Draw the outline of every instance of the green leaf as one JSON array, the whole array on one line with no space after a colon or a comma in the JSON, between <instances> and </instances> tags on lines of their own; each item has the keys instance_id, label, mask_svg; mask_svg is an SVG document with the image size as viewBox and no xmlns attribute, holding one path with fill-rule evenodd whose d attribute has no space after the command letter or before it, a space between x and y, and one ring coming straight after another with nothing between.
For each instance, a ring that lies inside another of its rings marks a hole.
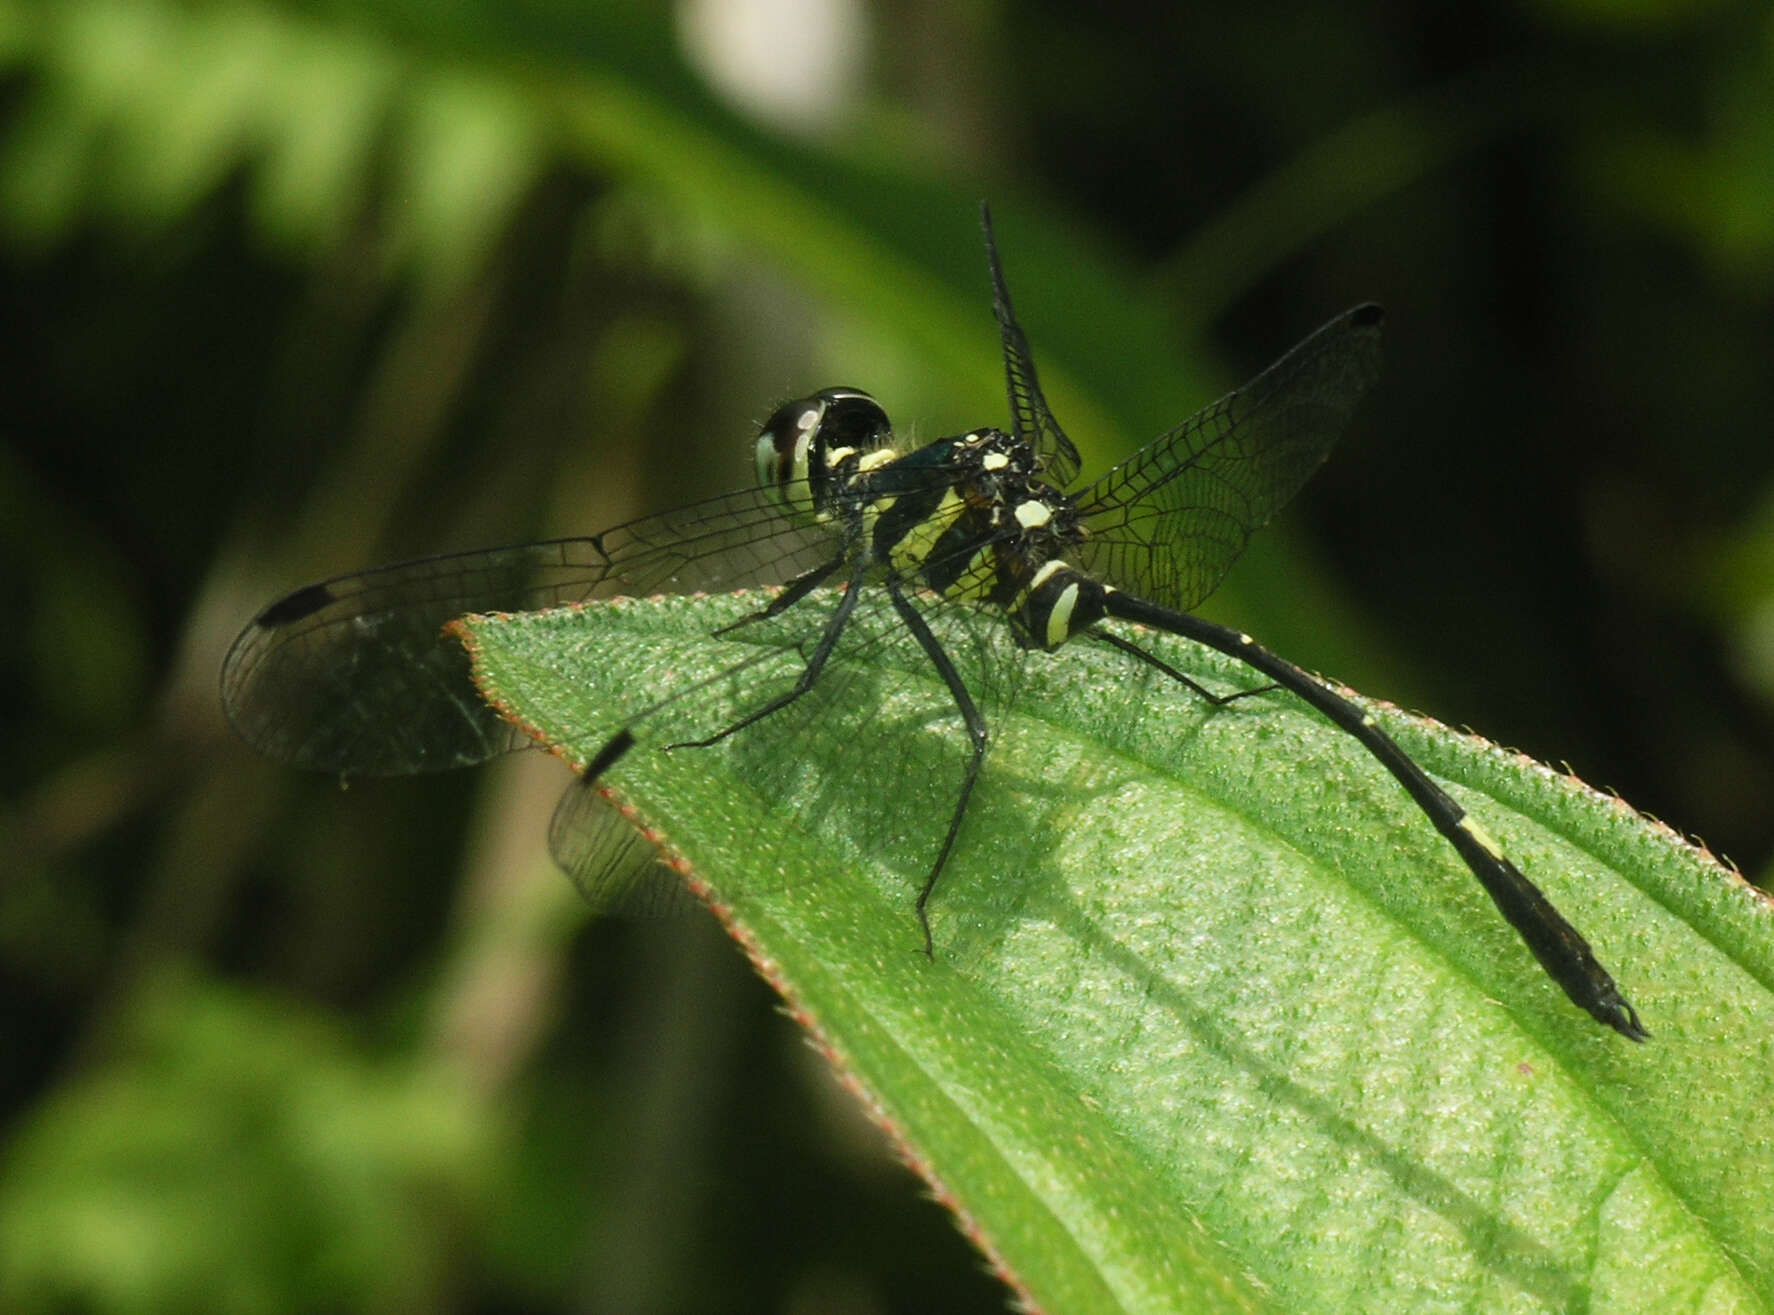
<instances>
[{"instance_id":1,"label":"green leaf","mask_svg":"<svg viewBox=\"0 0 1774 1315\"><path fill-rule=\"evenodd\" d=\"M1774 1140L1764 1116L1774 1098L1774 911L1739 878L1616 801L1498 748L1376 704L1375 715L1463 801L1589 937L1655 1035L1630 1046L1567 1004L1441 840L1362 749L1288 696L1272 694L1213 709L1164 678L1088 641L1022 661L1005 643L961 664L995 694L989 762L932 906L936 959L921 956L911 901L942 837L961 738L941 683L911 655L882 642L872 667L828 672L835 695L808 711L800 703L710 748L630 752L607 775L630 817L656 834L888 1134L1024 1299L1044 1310L1768 1310L1774 1293ZM733 596L626 601L463 623L484 692L568 759L586 761L628 714L667 694L698 689L727 717L771 683L760 627L708 638L759 602ZM1237 663L1150 635L1162 659L1217 689L1252 683Z\"/></svg>"}]
</instances>

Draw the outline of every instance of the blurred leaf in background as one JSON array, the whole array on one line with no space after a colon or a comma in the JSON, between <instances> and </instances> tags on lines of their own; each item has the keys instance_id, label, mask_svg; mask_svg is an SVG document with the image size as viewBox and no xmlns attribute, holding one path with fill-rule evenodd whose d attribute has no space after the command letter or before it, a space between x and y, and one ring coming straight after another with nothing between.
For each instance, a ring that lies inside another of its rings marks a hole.
<instances>
[{"instance_id":1,"label":"blurred leaf in background","mask_svg":"<svg viewBox=\"0 0 1774 1315\"><path fill-rule=\"evenodd\" d=\"M383 559L598 527L745 482L750 428L782 398L835 382L868 388L922 438L1003 418L1003 388L973 214L987 196L1053 405L1099 470L1355 299L1390 307L1389 368L1370 411L1284 524L1261 538L1212 608L1303 664L1560 762L1765 874L1774 854L1774 556L1768 552L1774 401L1774 20L1747 3L1220 7L802 0L777 27L764 5L135 0L0 0L0 294L14 331L0 394L0 550L13 583L0 686L10 749L0 770L0 990L4 990L0 1206L8 1230L0 1304L25 1309L999 1309L1002 1290L852 1113L711 926L588 926L540 844L558 776L545 761L427 783L294 781L232 743L218 715L214 674L233 631L281 589Z\"/></svg>"},{"instance_id":2,"label":"blurred leaf in background","mask_svg":"<svg viewBox=\"0 0 1774 1315\"><path fill-rule=\"evenodd\" d=\"M0 1283L16 1308L55 1307L77 1292L99 1309L405 1309L450 1282L451 1253L472 1222L465 1212L480 1195L479 1125L465 1118L449 1082L390 1060L365 1060L328 1022L306 1017L288 1001L257 1001L212 983L161 984L140 994L111 1063L63 1086L11 1146L0 1222Z\"/></svg>"}]
</instances>

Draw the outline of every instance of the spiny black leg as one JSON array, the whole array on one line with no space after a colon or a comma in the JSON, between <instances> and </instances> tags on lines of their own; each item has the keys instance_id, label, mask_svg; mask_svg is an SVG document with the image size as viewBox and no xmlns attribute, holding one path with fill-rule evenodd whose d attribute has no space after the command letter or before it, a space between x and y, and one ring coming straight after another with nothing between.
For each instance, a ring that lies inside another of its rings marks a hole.
<instances>
[{"instance_id":1,"label":"spiny black leg","mask_svg":"<svg viewBox=\"0 0 1774 1315\"><path fill-rule=\"evenodd\" d=\"M1083 633L1102 641L1150 665L1188 688L1212 706L1223 706L1239 699L1273 691L1281 687L1273 682L1253 688L1220 695L1214 694L1186 675L1146 650L1107 630L1093 629Z\"/></svg>"},{"instance_id":2,"label":"spiny black leg","mask_svg":"<svg viewBox=\"0 0 1774 1315\"><path fill-rule=\"evenodd\" d=\"M831 616L814 650L794 687L720 731L706 738L674 743L666 746L667 751L690 747L708 747L749 726L790 704L813 687L835 647L861 596L861 588L867 563L866 558L859 558L848 587ZM809 585L802 592L802 596L814 586Z\"/></svg>"},{"instance_id":3,"label":"spiny black leg","mask_svg":"<svg viewBox=\"0 0 1774 1315\"><path fill-rule=\"evenodd\" d=\"M618 730L598 751L580 772L582 783L588 786L594 783L628 753L636 743L633 727L651 713L683 696L732 677L743 671L771 660L775 657L774 651L764 651L722 671L703 679L638 713L634 721Z\"/></svg>"},{"instance_id":4,"label":"spiny black leg","mask_svg":"<svg viewBox=\"0 0 1774 1315\"><path fill-rule=\"evenodd\" d=\"M956 840L962 820L982 766L988 739L988 729L962 678L939 641L915 607L906 599L897 583L889 580L885 586L899 615L929 658L933 666L948 688L968 731L972 746L962 785L948 828L935 861L915 901L915 909L923 934L925 955L933 960L933 939L926 906Z\"/></svg>"},{"instance_id":5,"label":"spiny black leg","mask_svg":"<svg viewBox=\"0 0 1774 1315\"><path fill-rule=\"evenodd\" d=\"M1395 777L1437 829L1451 843L1549 975L1579 1007L1632 1041L1643 1041L1650 1035L1582 936L1508 859L1482 826L1436 784L1378 726L1372 716L1297 667L1256 644L1251 636L1114 590L1105 599L1108 614L1200 642L1244 662L1297 695L1363 744Z\"/></svg>"},{"instance_id":6,"label":"spiny black leg","mask_svg":"<svg viewBox=\"0 0 1774 1315\"><path fill-rule=\"evenodd\" d=\"M844 557L840 555L805 572L788 583L768 605L712 632L715 637L724 636L746 626L777 616L800 601L829 578L844 561Z\"/></svg>"}]
</instances>

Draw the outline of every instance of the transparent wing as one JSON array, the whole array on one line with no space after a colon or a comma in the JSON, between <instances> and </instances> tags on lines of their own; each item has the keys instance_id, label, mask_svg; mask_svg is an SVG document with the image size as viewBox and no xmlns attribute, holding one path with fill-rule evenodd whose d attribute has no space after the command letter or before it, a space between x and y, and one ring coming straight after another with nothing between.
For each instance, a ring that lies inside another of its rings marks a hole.
<instances>
[{"instance_id":1,"label":"transparent wing","mask_svg":"<svg viewBox=\"0 0 1774 1315\"><path fill-rule=\"evenodd\" d=\"M525 611L613 596L753 587L790 580L835 551L830 531L789 521L772 492L760 489L730 494L613 528L603 534L433 557L344 576L298 589L265 609L237 638L222 666L223 706L239 734L263 754L298 767L354 777L411 774L474 764L528 743L479 698L470 681L467 653L443 626L469 612Z\"/></svg>"},{"instance_id":2,"label":"transparent wing","mask_svg":"<svg viewBox=\"0 0 1774 1315\"><path fill-rule=\"evenodd\" d=\"M1078 554L1083 565L1105 582L1177 610L1191 610L1216 588L1250 539L1293 496L1327 456L1380 371L1382 309L1365 303L1323 325L1250 382L1182 423L1078 493L1077 501L1090 535Z\"/></svg>"},{"instance_id":3,"label":"transparent wing","mask_svg":"<svg viewBox=\"0 0 1774 1315\"><path fill-rule=\"evenodd\" d=\"M1042 460L1046 479L1056 487L1063 488L1075 478L1081 465L1078 452L1049 410L1039 385L1032 353L1014 312L994 238L989 208L982 202L981 219L993 290L994 312L999 324L1005 363L1013 436L1030 442Z\"/></svg>"},{"instance_id":4,"label":"transparent wing","mask_svg":"<svg viewBox=\"0 0 1774 1315\"><path fill-rule=\"evenodd\" d=\"M550 853L557 866L569 876L589 904L598 911L632 917L658 917L676 914L697 906L686 881L662 861L658 848L589 782L580 777L565 790L552 815L548 837Z\"/></svg>"}]
</instances>

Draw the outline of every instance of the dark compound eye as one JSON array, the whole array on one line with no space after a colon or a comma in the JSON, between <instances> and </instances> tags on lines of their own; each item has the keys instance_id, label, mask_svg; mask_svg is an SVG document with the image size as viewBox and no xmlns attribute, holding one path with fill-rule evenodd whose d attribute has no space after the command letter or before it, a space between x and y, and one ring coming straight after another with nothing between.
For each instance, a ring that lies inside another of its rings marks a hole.
<instances>
[{"instance_id":1,"label":"dark compound eye","mask_svg":"<svg viewBox=\"0 0 1774 1315\"><path fill-rule=\"evenodd\" d=\"M825 403L825 415L819 426L820 440L825 449L850 448L862 451L874 450L886 444L891 436L891 423L883 408L872 396L854 388L829 388L816 395Z\"/></svg>"},{"instance_id":2,"label":"dark compound eye","mask_svg":"<svg viewBox=\"0 0 1774 1315\"><path fill-rule=\"evenodd\" d=\"M755 467L758 484L766 488L782 488L795 478L805 478L811 437L820 427L827 403L822 396L787 401L775 410L760 429L755 451Z\"/></svg>"},{"instance_id":3,"label":"dark compound eye","mask_svg":"<svg viewBox=\"0 0 1774 1315\"><path fill-rule=\"evenodd\" d=\"M892 426L883 409L870 395L851 387L826 388L808 398L791 400L776 408L760 430L755 449L755 470L760 487L776 490L787 504L807 509L817 500L814 491L823 487L830 467L828 454L873 451L890 443Z\"/></svg>"}]
</instances>

